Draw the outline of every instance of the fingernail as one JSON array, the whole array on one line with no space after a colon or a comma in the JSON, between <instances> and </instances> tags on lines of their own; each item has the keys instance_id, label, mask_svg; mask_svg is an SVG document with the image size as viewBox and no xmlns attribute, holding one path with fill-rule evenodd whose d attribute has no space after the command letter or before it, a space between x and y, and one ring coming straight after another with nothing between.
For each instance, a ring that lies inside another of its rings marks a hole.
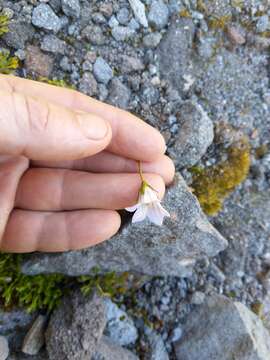
<instances>
[{"instance_id":1,"label":"fingernail","mask_svg":"<svg viewBox=\"0 0 270 360\"><path fill-rule=\"evenodd\" d=\"M108 130L108 123L104 120L101 118L94 115L87 114L83 113L78 113L77 116L79 122L84 133L87 138L94 140L100 140L107 136Z\"/></svg>"}]
</instances>

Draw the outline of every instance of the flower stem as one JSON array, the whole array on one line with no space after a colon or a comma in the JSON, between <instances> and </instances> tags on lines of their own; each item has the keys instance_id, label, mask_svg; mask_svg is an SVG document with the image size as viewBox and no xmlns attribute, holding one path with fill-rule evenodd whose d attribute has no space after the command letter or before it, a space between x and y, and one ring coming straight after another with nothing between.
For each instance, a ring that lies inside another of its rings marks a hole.
<instances>
[{"instance_id":1,"label":"flower stem","mask_svg":"<svg viewBox=\"0 0 270 360\"><path fill-rule=\"evenodd\" d=\"M144 183L145 182L142 170L142 166L141 161L138 161L139 174L142 182Z\"/></svg>"}]
</instances>

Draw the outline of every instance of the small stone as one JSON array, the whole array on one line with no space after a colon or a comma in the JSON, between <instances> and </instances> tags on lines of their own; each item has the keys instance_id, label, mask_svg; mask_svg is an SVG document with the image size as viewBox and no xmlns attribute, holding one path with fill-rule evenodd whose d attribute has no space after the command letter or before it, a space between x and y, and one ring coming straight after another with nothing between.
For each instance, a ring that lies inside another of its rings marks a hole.
<instances>
[{"instance_id":1,"label":"small stone","mask_svg":"<svg viewBox=\"0 0 270 360\"><path fill-rule=\"evenodd\" d=\"M145 333L147 337L150 347L149 353L147 357L150 360L169 360L169 357L163 340L161 336L159 335L153 330L147 327L145 327Z\"/></svg>"},{"instance_id":2,"label":"small stone","mask_svg":"<svg viewBox=\"0 0 270 360\"><path fill-rule=\"evenodd\" d=\"M45 326L47 319L44 315L39 315L35 320L30 329L27 333L24 339L22 347L22 352L29 355L37 355L44 344L45 340L44 335L45 330Z\"/></svg>"},{"instance_id":3,"label":"small stone","mask_svg":"<svg viewBox=\"0 0 270 360\"><path fill-rule=\"evenodd\" d=\"M18 21L13 21L9 23L9 31L5 34L3 35L3 39L7 45L15 49L22 49L24 48L27 41L32 40L32 39L34 35L34 29L31 25L24 22Z\"/></svg>"},{"instance_id":4,"label":"small stone","mask_svg":"<svg viewBox=\"0 0 270 360\"><path fill-rule=\"evenodd\" d=\"M79 292L75 292L64 298L60 306L52 314L46 333L46 346L50 360L75 360L90 359L95 354L104 329L106 320L103 300L95 294L90 297L85 297Z\"/></svg>"},{"instance_id":5,"label":"small stone","mask_svg":"<svg viewBox=\"0 0 270 360\"><path fill-rule=\"evenodd\" d=\"M7 8L3 8L1 12L1 14L5 16L9 19L12 19L14 15L14 11L10 8L6 7Z\"/></svg>"},{"instance_id":6,"label":"small stone","mask_svg":"<svg viewBox=\"0 0 270 360\"><path fill-rule=\"evenodd\" d=\"M44 3L41 3L41 4L34 8L32 15L32 22L34 26L55 32L58 32L60 29L62 24L60 19L54 12L50 6Z\"/></svg>"},{"instance_id":7,"label":"small stone","mask_svg":"<svg viewBox=\"0 0 270 360\"><path fill-rule=\"evenodd\" d=\"M107 20L106 20L105 16L100 13L94 13L92 16L92 20L97 24L106 24Z\"/></svg>"},{"instance_id":8,"label":"small stone","mask_svg":"<svg viewBox=\"0 0 270 360\"><path fill-rule=\"evenodd\" d=\"M116 41L125 41L130 38L135 34L135 31L128 27L120 26L114 26L112 30L112 35Z\"/></svg>"},{"instance_id":9,"label":"small stone","mask_svg":"<svg viewBox=\"0 0 270 360\"><path fill-rule=\"evenodd\" d=\"M54 35L45 35L42 41L41 45L41 49L48 52L55 53L64 54L66 49L66 45L65 41L61 40L57 37Z\"/></svg>"},{"instance_id":10,"label":"small stone","mask_svg":"<svg viewBox=\"0 0 270 360\"><path fill-rule=\"evenodd\" d=\"M257 22L256 27L256 29L258 33L262 33L268 30L270 25L269 20L269 18L267 14L263 15L262 15Z\"/></svg>"},{"instance_id":11,"label":"small stone","mask_svg":"<svg viewBox=\"0 0 270 360\"><path fill-rule=\"evenodd\" d=\"M146 48L156 48L160 42L162 38L162 35L160 33L156 32L152 33L151 33L143 37L143 43Z\"/></svg>"},{"instance_id":12,"label":"small stone","mask_svg":"<svg viewBox=\"0 0 270 360\"><path fill-rule=\"evenodd\" d=\"M142 92L142 98L145 103L149 105L156 105L159 100L159 90L152 86L148 86L144 88Z\"/></svg>"},{"instance_id":13,"label":"small stone","mask_svg":"<svg viewBox=\"0 0 270 360\"><path fill-rule=\"evenodd\" d=\"M91 44L98 45L103 45L106 41L106 39L101 28L99 26L95 26L89 25L85 27L82 32L82 35L85 39L89 40Z\"/></svg>"},{"instance_id":14,"label":"small stone","mask_svg":"<svg viewBox=\"0 0 270 360\"><path fill-rule=\"evenodd\" d=\"M214 136L213 123L201 106L195 102L191 101L186 101L180 108L177 116L179 127L179 131L174 144L170 150L170 154L177 164L181 167L191 167L197 163L205 153L207 149L213 141Z\"/></svg>"},{"instance_id":15,"label":"small stone","mask_svg":"<svg viewBox=\"0 0 270 360\"><path fill-rule=\"evenodd\" d=\"M145 12L145 5L139 0L128 0L133 11L135 17L138 22L144 27L148 27L148 23Z\"/></svg>"},{"instance_id":16,"label":"small stone","mask_svg":"<svg viewBox=\"0 0 270 360\"><path fill-rule=\"evenodd\" d=\"M205 294L203 292L197 291L193 293L191 297L191 301L190 299L191 304L197 305L201 305L204 302L205 298Z\"/></svg>"},{"instance_id":17,"label":"small stone","mask_svg":"<svg viewBox=\"0 0 270 360\"><path fill-rule=\"evenodd\" d=\"M173 329L170 340L172 341L170 342L175 342L179 340L181 337L183 333L183 331L181 327L177 327Z\"/></svg>"},{"instance_id":18,"label":"small stone","mask_svg":"<svg viewBox=\"0 0 270 360\"><path fill-rule=\"evenodd\" d=\"M84 73L82 77L79 82L79 91L80 91L85 94L91 96L93 96L97 94L97 83L93 75L89 72L84 72Z\"/></svg>"},{"instance_id":19,"label":"small stone","mask_svg":"<svg viewBox=\"0 0 270 360\"><path fill-rule=\"evenodd\" d=\"M131 94L130 89L125 85L117 78L115 78L110 82L109 91L109 99L108 99L111 104L117 107L119 107L123 109L127 109L128 107L129 102Z\"/></svg>"},{"instance_id":20,"label":"small stone","mask_svg":"<svg viewBox=\"0 0 270 360\"><path fill-rule=\"evenodd\" d=\"M115 304L111 300L107 298L105 299L106 311L107 323L105 333L109 338L117 344L124 346L135 343L138 336L137 330L133 322L129 316Z\"/></svg>"},{"instance_id":21,"label":"small stone","mask_svg":"<svg viewBox=\"0 0 270 360\"><path fill-rule=\"evenodd\" d=\"M140 26L140 24L133 18L132 18L129 23L128 26L130 28L135 31L139 30Z\"/></svg>"},{"instance_id":22,"label":"small stone","mask_svg":"<svg viewBox=\"0 0 270 360\"><path fill-rule=\"evenodd\" d=\"M101 3L99 10L104 16L108 18L112 16L113 12L113 8L112 3Z\"/></svg>"},{"instance_id":23,"label":"small stone","mask_svg":"<svg viewBox=\"0 0 270 360\"><path fill-rule=\"evenodd\" d=\"M26 53L25 66L27 71L31 73L33 73L39 76L48 77L49 77L53 69L54 61L52 57L41 52L39 48L35 46L29 45L26 49Z\"/></svg>"},{"instance_id":24,"label":"small stone","mask_svg":"<svg viewBox=\"0 0 270 360\"><path fill-rule=\"evenodd\" d=\"M8 358L9 354L9 347L7 339L3 336L0 336L0 360L6 360Z\"/></svg>"},{"instance_id":25,"label":"small stone","mask_svg":"<svg viewBox=\"0 0 270 360\"><path fill-rule=\"evenodd\" d=\"M98 86L98 92L99 100L101 101L105 101L107 99L108 95L108 90L105 84L99 83Z\"/></svg>"},{"instance_id":26,"label":"small stone","mask_svg":"<svg viewBox=\"0 0 270 360\"><path fill-rule=\"evenodd\" d=\"M62 70L69 72L71 72L72 68L71 67L71 63L70 65L69 58L66 56L64 56L61 60L59 65Z\"/></svg>"},{"instance_id":27,"label":"small stone","mask_svg":"<svg viewBox=\"0 0 270 360\"><path fill-rule=\"evenodd\" d=\"M128 74L133 72L140 71L144 69L144 65L142 61L138 58L125 55L123 55L121 59L120 66L121 72L124 74Z\"/></svg>"},{"instance_id":28,"label":"small stone","mask_svg":"<svg viewBox=\"0 0 270 360\"><path fill-rule=\"evenodd\" d=\"M102 57L98 57L94 64L93 68L93 72L96 79L99 82L106 84L113 78L113 71L111 67L109 65Z\"/></svg>"},{"instance_id":29,"label":"small stone","mask_svg":"<svg viewBox=\"0 0 270 360\"><path fill-rule=\"evenodd\" d=\"M121 8L117 14L117 18L118 22L122 25L126 25L128 23L129 19L129 10L126 8Z\"/></svg>"},{"instance_id":30,"label":"small stone","mask_svg":"<svg viewBox=\"0 0 270 360\"><path fill-rule=\"evenodd\" d=\"M26 54L24 50L18 49L20 50L18 50L13 54L21 60L21 61L25 60Z\"/></svg>"},{"instance_id":31,"label":"small stone","mask_svg":"<svg viewBox=\"0 0 270 360\"><path fill-rule=\"evenodd\" d=\"M79 18L80 16L80 1L78 0L62 0L62 9L65 15L69 17L75 18Z\"/></svg>"},{"instance_id":32,"label":"small stone","mask_svg":"<svg viewBox=\"0 0 270 360\"><path fill-rule=\"evenodd\" d=\"M245 37L240 33L239 29L233 26L228 26L227 30L227 34L232 43L239 45L243 45L246 41Z\"/></svg>"},{"instance_id":33,"label":"small stone","mask_svg":"<svg viewBox=\"0 0 270 360\"><path fill-rule=\"evenodd\" d=\"M131 352L114 343L111 339L106 336L103 336L100 341L98 345L98 348L96 354L90 359L93 360L138 360L140 359Z\"/></svg>"},{"instance_id":34,"label":"small stone","mask_svg":"<svg viewBox=\"0 0 270 360\"><path fill-rule=\"evenodd\" d=\"M151 4L150 9L148 16L148 18L149 24L159 30L163 28L168 24L169 18L169 10L167 6L163 1L164 0L153 0Z\"/></svg>"},{"instance_id":35,"label":"small stone","mask_svg":"<svg viewBox=\"0 0 270 360\"><path fill-rule=\"evenodd\" d=\"M108 25L112 28L119 26L119 23L116 17L113 15L110 19L108 23Z\"/></svg>"}]
</instances>

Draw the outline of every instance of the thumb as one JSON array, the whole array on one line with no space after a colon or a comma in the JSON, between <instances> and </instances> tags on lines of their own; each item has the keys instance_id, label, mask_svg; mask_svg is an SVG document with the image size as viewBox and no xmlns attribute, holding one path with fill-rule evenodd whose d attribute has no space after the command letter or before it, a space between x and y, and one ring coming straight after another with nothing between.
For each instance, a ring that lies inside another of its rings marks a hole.
<instances>
[{"instance_id":1,"label":"thumb","mask_svg":"<svg viewBox=\"0 0 270 360\"><path fill-rule=\"evenodd\" d=\"M49 161L60 160L69 160L86 157L99 152L106 148L110 142L112 134L110 125L107 121L93 114L69 109L36 97L29 96L16 92L0 91L0 154L23 155L33 160L45 160Z\"/></svg>"}]
</instances>

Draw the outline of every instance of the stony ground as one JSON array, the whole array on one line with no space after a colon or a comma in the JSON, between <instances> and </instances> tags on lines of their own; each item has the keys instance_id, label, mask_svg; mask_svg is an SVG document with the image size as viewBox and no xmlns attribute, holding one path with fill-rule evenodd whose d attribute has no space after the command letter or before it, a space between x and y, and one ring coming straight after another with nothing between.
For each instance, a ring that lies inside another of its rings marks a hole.
<instances>
[{"instance_id":1,"label":"stony ground","mask_svg":"<svg viewBox=\"0 0 270 360\"><path fill-rule=\"evenodd\" d=\"M166 139L169 153L175 161L177 170L192 189L195 166L201 169L225 162L230 158L226 150L239 145L239 137L248 139L251 166L247 178L227 197L220 212L207 218L228 242L227 248L216 233L212 233L212 243L205 239L203 231L195 238L193 229L186 230L188 238L194 236L194 243L207 242L206 250L191 247L182 239L186 247L177 254L182 262L174 273L162 259L160 267L153 259L158 256L153 249L145 274L159 276L149 280L131 296L124 299L122 307L133 320L125 329L121 345L127 346L142 359L179 359L184 354L173 345L183 336L189 313L207 300L211 294L222 294L247 306L264 317L265 324L270 328L267 318L270 311L270 119L269 57L270 35L270 6L266 0L220 1L201 0L89 1L32 0L10 1L0 0L0 9L10 17L10 31L0 39L0 49L7 49L22 62L16 74L23 77L38 79L43 78L62 80L88 95L135 113L161 131ZM69 255L61 257L62 269L56 266L53 258L41 258L30 260L24 271L30 273L43 271L49 263L53 271L67 272L68 264L73 263L67 275L78 275L81 261L89 263L91 254L86 255ZM195 217L206 222L191 199L192 215L182 214L187 224ZM161 233L170 240L183 229L169 227ZM146 226L139 234L140 238L149 234L158 235ZM112 340L120 334L112 327L106 329ZM124 239L130 234L127 229L119 239ZM176 188L179 194L188 190L181 187ZM133 270L124 263L123 270ZM176 199L169 195L169 204ZM19 315L27 324L26 315Z\"/></svg>"}]
</instances>

